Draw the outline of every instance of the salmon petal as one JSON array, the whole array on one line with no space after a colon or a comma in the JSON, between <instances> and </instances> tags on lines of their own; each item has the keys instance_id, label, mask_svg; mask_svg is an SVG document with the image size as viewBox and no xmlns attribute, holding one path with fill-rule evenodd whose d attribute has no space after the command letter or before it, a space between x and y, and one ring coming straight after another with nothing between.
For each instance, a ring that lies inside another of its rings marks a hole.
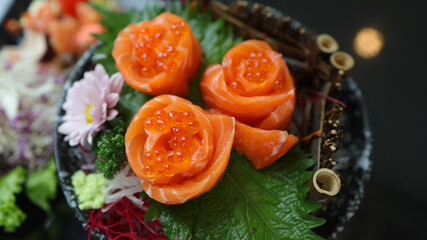
<instances>
[{"instance_id":1,"label":"salmon petal","mask_svg":"<svg viewBox=\"0 0 427 240\"><path fill-rule=\"evenodd\" d=\"M272 50L270 46L264 41L256 40L247 40L230 49L223 58L222 65L216 64L209 66L205 71L201 81L200 86L204 100L208 107L216 110L222 113L235 117L238 121L267 130L274 129L284 129L288 127L291 120L295 104L295 90L294 81L285 62L282 58L280 54Z\"/></svg>"},{"instance_id":2,"label":"salmon petal","mask_svg":"<svg viewBox=\"0 0 427 240\"><path fill-rule=\"evenodd\" d=\"M275 130L267 130L251 127L245 124L237 122L236 125L236 133L233 147L238 152L245 155L251 162L256 169L262 169L272 164L285 154L287 152L298 142L298 138L293 135L289 135L287 131Z\"/></svg>"}]
</instances>

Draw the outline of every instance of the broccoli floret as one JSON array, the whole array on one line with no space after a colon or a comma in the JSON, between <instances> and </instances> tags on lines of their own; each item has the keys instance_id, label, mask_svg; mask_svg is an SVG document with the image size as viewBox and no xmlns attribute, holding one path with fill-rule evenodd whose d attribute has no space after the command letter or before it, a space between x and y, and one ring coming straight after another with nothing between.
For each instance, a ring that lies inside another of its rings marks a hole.
<instances>
[{"instance_id":1,"label":"broccoli floret","mask_svg":"<svg viewBox=\"0 0 427 240\"><path fill-rule=\"evenodd\" d=\"M104 175L104 177L111 180L114 176L116 172L117 172L121 169L123 165L123 161L118 161L110 160L104 161L97 159L95 163L98 170L98 171Z\"/></svg>"},{"instance_id":2,"label":"broccoli floret","mask_svg":"<svg viewBox=\"0 0 427 240\"><path fill-rule=\"evenodd\" d=\"M108 123L107 129L97 134L94 141L93 149L97 155L102 159L100 160L96 160L96 166L99 172L103 174L107 179L112 179L115 173L120 170L123 165L123 162L127 160L125 150L125 140L126 124L121 118L117 117L115 119Z\"/></svg>"},{"instance_id":3,"label":"broccoli floret","mask_svg":"<svg viewBox=\"0 0 427 240\"><path fill-rule=\"evenodd\" d=\"M104 205L105 201L105 193L107 185L107 181L101 174L93 173L86 175L81 169L73 174L72 179L72 183L79 202L79 207L81 210L92 209L99 209Z\"/></svg>"}]
</instances>

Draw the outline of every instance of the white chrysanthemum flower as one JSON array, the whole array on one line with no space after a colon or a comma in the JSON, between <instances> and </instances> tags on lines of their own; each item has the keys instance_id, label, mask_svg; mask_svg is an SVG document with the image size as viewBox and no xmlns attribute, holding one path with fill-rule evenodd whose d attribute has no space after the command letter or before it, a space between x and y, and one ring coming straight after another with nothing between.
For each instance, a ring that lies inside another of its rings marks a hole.
<instances>
[{"instance_id":1,"label":"white chrysanthemum flower","mask_svg":"<svg viewBox=\"0 0 427 240\"><path fill-rule=\"evenodd\" d=\"M92 144L92 140L96 133L104 127L104 123L113 119L117 116L118 111L113 109L119 101L119 97L124 81L120 73L113 74L110 79L103 66L98 64L93 71L86 72L83 79L74 83L72 87L68 90L66 100L62 107L66 113L62 120L64 121L58 128L58 132L66 135L64 140L69 142L70 146L75 146L79 144L83 145Z\"/></svg>"}]
</instances>

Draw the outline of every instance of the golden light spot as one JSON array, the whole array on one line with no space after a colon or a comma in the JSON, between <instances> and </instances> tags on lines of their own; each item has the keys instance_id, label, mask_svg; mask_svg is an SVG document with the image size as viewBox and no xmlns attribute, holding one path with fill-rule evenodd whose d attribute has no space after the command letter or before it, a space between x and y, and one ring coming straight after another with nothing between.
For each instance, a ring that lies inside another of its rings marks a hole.
<instances>
[{"instance_id":1,"label":"golden light spot","mask_svg":"<svg viewBox=\"0 0 427 240\"><path fill-rule=\"evenodd\" d=\"M92 123L93 121L93 119L90 114L90 110L92 109L93 105L91 104L90 103L86 110L86 119L88 123Z\"/></svg>"},{"instance_id":2,"label":"golden light spot","mask_svg":"<svg viewBox=\"0 0 427 240\"><path fill-rule=\"evenodd\" d=\"M372 58L378 55L382 48L384 44L384 39L382 33L377 30L373 28L362 28L357 34L354 40L354 48L357 54L362 57L367 59Z\"/></svg>"}]
</instances>

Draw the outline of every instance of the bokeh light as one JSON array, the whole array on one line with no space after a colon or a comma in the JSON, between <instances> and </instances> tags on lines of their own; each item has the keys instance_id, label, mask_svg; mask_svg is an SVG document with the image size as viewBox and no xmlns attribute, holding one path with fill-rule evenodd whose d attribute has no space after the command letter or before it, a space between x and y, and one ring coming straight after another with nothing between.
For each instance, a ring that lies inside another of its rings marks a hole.
<instances>
[{"instance_id":1,"label":"bokeh light","mask_svg":"<svg viewBox=\"0 0 427 240\"><path fill-rule=\"evenodd\" d=\"M364 58L369 59L374 57L378 55L380 52L384 44L384 38L381 32L373 28L368 27L366 28L362 28L357 34L354 40L354 49L358 55Z\"/></svg>"}]
</instances>

